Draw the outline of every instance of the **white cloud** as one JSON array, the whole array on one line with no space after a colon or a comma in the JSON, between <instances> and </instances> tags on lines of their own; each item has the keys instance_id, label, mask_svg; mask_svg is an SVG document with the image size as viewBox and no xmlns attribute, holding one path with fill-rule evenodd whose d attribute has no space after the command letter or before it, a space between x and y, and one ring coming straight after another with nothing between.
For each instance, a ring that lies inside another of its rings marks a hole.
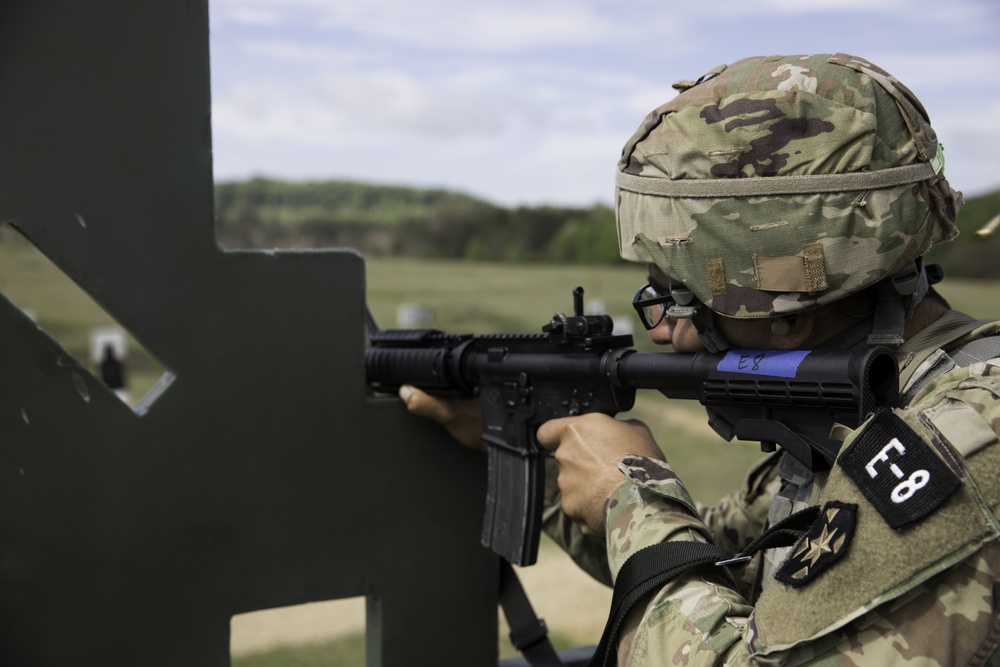
<instances>
[{"instance_id":1,"label":"white cloud","mask_svg":"<svg viewBox=\"0 0 1000 667\"><path fill-rule=\"evenodd\" d=\"M358 74L341 73L337 76L320 76L292 84L271 81L265 85L241 85L222 90L213 103L215 127L218 133L251 141L278 140L335 143L339 135L375 134L387 136L411 135L418 137L458 140L472 136L494 136L508 133L511 128L538 125L543 117L529 99L507 90L494 91L438 83L428 85L400 71L385 70Z\"/></svg>"},{"instance_id":2,"label":"white cloud","mask_svg":"<svg viewBox=\"0 0 1000 667\"><path fill-rule=\"evenodd\" d=\"M239 46L241 52L244 56L263 59L287 64L292 67L356 67L372 62L371 54L357 49L336 48L325 45L306 44L284 40L249 39L241 42Z\"/></svg>"},{"instance_id":3,"label":"white cloud","mask_svg":"<svg viewBox=\"0 0 1000 667\"><path fill-rule=\"evenodd\" d=\"M911 87L925 103L948 148L949 176L957 183L1000 183L994 166L1000 135L990 119L1000 116L1000 57L995 38L998 12L992 0L953 0L942 8L928 0L877 2L861 0L819 0L815 2L718 0L712 4L633 0L625 4L603 0L363 0L212 0L213 54L213 116L217 172L222 179L260 173L287 178L352 178L451 187L503 202L587 203L610 200L611 170L623 144L648 112L674 96L671 81L695 77L715 65L759 52L845 51L871 58Z\"/></svg>"},{"instance_id":4,"label":"white cloud","mask_svg":"<svg viewBox=\"0 0 1000 667\"><path fill-rule=\"evenodd\" d=\"M994 91L1000 90L1000 41L989 48L960 49L957 45L953 51L928 53L920 50L865 54L873 61L888 71L919 95L922 89L934 87L962 87L974 92L977 87Z\"/></svg>"},{"instance_id":5,"label":"white cloud","mask_svg":"<svg viewBox=\"0 0 1000 667\"><path fill-rule=\"evenodd\" d=\"M643 3L633 6L598 1L548 0L424 0L418 3L407 0L362 0L331 2L327 0L213 0L211 5L212 23L216 27L272 24L301 25L311 30L322 30L349 35L361 35L374 42L442 51L506 53L573 45L586 46L612 39L626 39L654 31L657 38L666 42L679 40L685 34L672 13L663 13L662 7Z\"/></svg>"},{"instance_id":6,"label":"white cloud","mask_svg":"<svg viewBox=\"0 0 1000 667\"><path fill-rule=\"evenodd\" d=\"M510 3L500 6L484 3L460 2L440 2L429 6L423 3L396 5L387 9L371 4L363 15L357 14L353 17L362 19L355 27L366 34L398 43L445 50L505 52L567 44L587 44L600 37L608 26L584 7L570 3L542 2L533 5ZM327 17L325 22L332 27L340 26L341 15Z\"/></svg>"},{"instance_id":7,"label":"white cloud","mask_svg":"<svg viewBox=\"0 0 1000 667\"><path fill-rule=\"evenodd\" d=\"M1000 117L1000 95L985 104L971 108L950 108L941 114L932 115L933 124L945 149L947 175L953 186L964 191L970 196L997 189L1000 184L1000 134L997 130L995 119Z\"/></svg>"}]
</instances>

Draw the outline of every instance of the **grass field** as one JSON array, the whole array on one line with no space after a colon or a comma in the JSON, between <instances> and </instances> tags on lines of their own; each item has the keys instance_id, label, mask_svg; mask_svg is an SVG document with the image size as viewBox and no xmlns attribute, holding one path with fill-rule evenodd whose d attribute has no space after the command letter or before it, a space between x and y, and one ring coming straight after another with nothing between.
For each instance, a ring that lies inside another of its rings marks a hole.
<instances>
[{"instance_id":1,"label":"grass field","mask_svg":"<svg viewBox=\"0 0 1000 667\"><path fill-rule=\"evenodd\" d=\"M367 291L369 306L381 327L396 327L396 314L400 304L419 304L434 312L434 327L453 332L536 332L556 313L572 310L572 289L578 285L584 287L587 302L634 327L639 349L652 350L630 306L631 295L644 281L645 270L638 266L557 266L480 265L383 258L367 263ZM7 230L0 230L0 292L14 304L32 311L39 325L79 359L87 360L90 330L114 323L110 317L29 244ZM648 392L641 394L631 415L646 421L698 501L712 502L739 483L748 464L761 456L754 444L721 442L707 426L702 408L694 402L670 401ZM576 570L554 547L549 546L536 573L525 572L529 593L561 644L594 643L594 618L598 624L606 611L604 593L596 592L583 603L580 598L559 599L560 588L585 588L568 570ZM285 647L238 656L233 665L259 667L358 664L363 650L363 635L355 633L294 649ZM1000 284L946 280L939 289L955 308L984 317L1000 318ZM164 370L133 340L129 360L132 395L139 398ZM578 616L582 607L597 607L584 621ZM331 656L343 657L334 663Z\"/></svg>"}]
</instances>

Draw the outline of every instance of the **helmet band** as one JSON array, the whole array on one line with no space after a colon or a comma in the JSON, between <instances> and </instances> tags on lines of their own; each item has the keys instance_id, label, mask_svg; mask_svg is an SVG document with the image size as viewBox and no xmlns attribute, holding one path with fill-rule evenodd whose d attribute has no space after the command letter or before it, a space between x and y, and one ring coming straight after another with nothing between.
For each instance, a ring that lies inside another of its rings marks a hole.
<instances>
[{"instance_id":1,"label":"helmet band","mask_svg":"<svg viewBox=\"0 0 1000 667\"><path fill-rule=\"evenodd\" d=\"M848 173L717 179L683 179L675 180L638 176L621 172L616 172L616 184L620 189L640 194L668 197L687 198L709 197L714 198L806 194L863 191L886 188L927 180L936 177L940 161L926 162L880 170Z\"/></svg>"}]
</instances>

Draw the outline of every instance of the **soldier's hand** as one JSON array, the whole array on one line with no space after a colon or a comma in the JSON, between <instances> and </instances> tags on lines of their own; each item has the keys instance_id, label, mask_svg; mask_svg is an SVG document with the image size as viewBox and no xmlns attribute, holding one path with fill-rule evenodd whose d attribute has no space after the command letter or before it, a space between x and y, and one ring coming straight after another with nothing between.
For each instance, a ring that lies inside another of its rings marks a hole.
<instances>
[{"instance_id":1,"label":"soldier's hand","mask_svg":"<svg viewBox=\"0 0 1000 667\"><path fill-rule=\"evenodd\" d=\"M623 421L598 413L557 419L546 422L538 429L537 438L540 445L554 452L554 456L559 465L558 485L562 495L562 507L565 514L582 528L585 534L603 536L605 528L605 506L610 497L626 479L618 468L619 462L627 455L639 455L663 460L663 455L646 425L638 420Z\"/></svg>"},{"instance_id":2,"label":"soldier's hand","mask_svg":"<svg viewBox=\"0 0 1000 667\"><path fill-rule=\"evenodd\" d=\"M432 396L413 386L405 385L399 389L399 395L411 413L437 422L444 426L453 437L465 446L486 452L488 446L481 438L484 431L481 404L477 399L446 399Z\"/></svg>"}]
</instances>

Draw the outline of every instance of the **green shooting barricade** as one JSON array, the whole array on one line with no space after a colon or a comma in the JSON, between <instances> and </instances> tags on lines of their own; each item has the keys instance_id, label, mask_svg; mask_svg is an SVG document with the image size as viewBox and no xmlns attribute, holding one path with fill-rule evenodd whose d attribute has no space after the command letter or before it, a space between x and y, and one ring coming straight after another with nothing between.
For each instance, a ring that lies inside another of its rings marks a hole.
<instances>
[{"instance_id":1,"label":"green shooting barricade","mask_svg":"<svg viewBox=\"0 0 1000 667\"><path fill-rule=\"evenodd\" d=\"M368 665L495 665L497 559L478 544L486 479L481 457L443 442L439 429L408 416L397 400L366 398L364 382L364 262L354 251L226 252L218 247L214 233L207 6L205 0L7 0L0 9L0 217L20 231L137 339L168 370L161 384L133 411L6 298L0 302L0 665L227 665L231 616L237 613L329 599L366 595Z\"/></svg>"}]
</instances>

